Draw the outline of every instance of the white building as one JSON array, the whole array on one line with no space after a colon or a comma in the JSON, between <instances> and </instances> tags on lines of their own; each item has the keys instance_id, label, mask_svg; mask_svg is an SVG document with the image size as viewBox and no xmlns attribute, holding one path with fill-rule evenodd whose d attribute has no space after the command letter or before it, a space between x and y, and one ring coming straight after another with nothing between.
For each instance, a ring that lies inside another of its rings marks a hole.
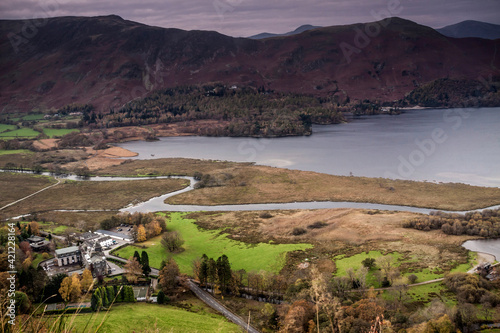
<instances>
[{"instance_id":1,"label":"white building","mask_svg":"<svg viewBox=\"0 0 500 333\"><path fill-rule=\"evenodd\" d=\"M56 250L55 251L56 257L58 264L58 266L62 266L74 264L78 263L82 261L80 248L77 246L73 246L71 247L64 248Z\"/></svg>"}]
</instances>

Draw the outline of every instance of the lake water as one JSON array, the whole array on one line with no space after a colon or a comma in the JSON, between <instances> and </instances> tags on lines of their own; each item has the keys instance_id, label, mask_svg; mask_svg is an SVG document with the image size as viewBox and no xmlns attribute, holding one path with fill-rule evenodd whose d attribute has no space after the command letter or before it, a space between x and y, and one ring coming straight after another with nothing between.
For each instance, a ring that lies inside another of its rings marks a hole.
<instances>
[{"instance_id":1,"label":"lake water","mask_svg":"<svg viewBox=\"0 0 500 333\"><path fill-rule=\"evenodd\" d=\"M465 242L462 246L471 251L478 252L488 253L489 254L494 255L497 261L500 259L500 239L486 239L482 240L470 240Z\"/></svg>"},{"instance_id":2,"label":"lake water","mask_svg":"<svg viewBox=\"0 0 500 333\"><path fill-rule=\"evenodd\" d=\"M140 154L135 158L144 159L167 157L178 157L251 162L264 165L339 175L347 175L441 182L458 182L482 186L500 187L500 108L441 109L413 110L397 116L383 115L362 117L346 124L334 125L313 125L313 135L306 137L290 137L269 139L214 137L175 137L163 138L155 142L134 141L120 144L120 146Z\"/></svg>"}]
</instances>

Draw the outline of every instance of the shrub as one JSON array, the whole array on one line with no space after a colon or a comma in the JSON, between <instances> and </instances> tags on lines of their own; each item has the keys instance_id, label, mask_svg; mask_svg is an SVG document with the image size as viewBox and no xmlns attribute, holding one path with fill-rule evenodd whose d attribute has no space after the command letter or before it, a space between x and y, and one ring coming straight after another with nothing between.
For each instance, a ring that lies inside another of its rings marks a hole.
<instances>
[{"instance_id":1,"label":"shrub","mask_svg":"<svg viewBox=\"0 0 500 333\"><path fill-rule=\"evenodd\" d=\"M303 228L299 227L295 227L292 232L292 235L297 236L302 235L308 232L307 231L307 230Z\"/></svg>"},{"instance_id":2,"label":"shrub","mask_svg":"<svg viewBox=\"0 0 500 333\"><path fill-rule=\"evenodd\" d=\"M327 223L321 221L317 221L312 224L307 226L307 228L312 229L319 229L324 227L327 226Z\"/></svg>"},{"instance_id":3,"label":"shrub","mask_svg":"<svg viewBox=\"0 0 500 333\"><path fill-rule=\"evenodd\" d=\"M264 212L260 213L259 217L265 219L271 218L274 216L271 213L267 212Z\"/></svg>"}]
</instances>

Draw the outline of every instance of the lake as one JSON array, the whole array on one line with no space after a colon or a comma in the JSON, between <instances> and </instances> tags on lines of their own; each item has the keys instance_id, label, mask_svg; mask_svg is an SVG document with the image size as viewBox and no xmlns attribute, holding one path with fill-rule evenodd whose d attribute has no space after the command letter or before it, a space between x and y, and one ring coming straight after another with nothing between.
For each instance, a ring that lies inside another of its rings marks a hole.
<instances>
[{"instance_id":1,"label":"lake","mask_svg":"<svg viewBox=\"0 0 500 333\"><path fill-rule=\"evenodd\" d=\"M465 242L462 246L471 251L478 252L488 253L489 254L494 255L497 261L500 259L500 239L483 239L479 240L470 240Z\"/></svg>"},{"instance_id":2,"label":"lake","mask_svg":"<svg viewBox=\"0 0 500 333\"><path fill-rule=\"evenodd\" d=\"M264 139L259 138L197 137L167 137L155 142L135 141L118 145L140 154L135 158L146 159L168 157L177 157L252 162L263 165L318 172L339 175L347 175L440 182L458 182L482 186L500 186L500 108L466 108L464 109L439 109L411 110L397 116L383 115L361 117L344 124L334 125L314 125L312 136Z\"/></svg>"}]
</instances>

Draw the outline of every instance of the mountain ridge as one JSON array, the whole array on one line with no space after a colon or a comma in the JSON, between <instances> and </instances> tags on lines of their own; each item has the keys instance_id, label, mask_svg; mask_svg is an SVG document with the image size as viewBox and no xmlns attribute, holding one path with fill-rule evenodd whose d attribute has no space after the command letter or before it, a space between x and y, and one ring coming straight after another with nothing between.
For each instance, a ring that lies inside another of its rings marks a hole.
<instances>
[{"instance_id":1,"label":"mountain ridge","mask_svg":"<svg viewBox=\"0 0 500 333\"><path fill-rule=\"evenodd\" d=\"M92 103L99 112L107 112L137 98L146 96L154 90L178 86L219 82L229 85L260 87L280 92L307 94L318 96L337 96L339 101L368 99L386 102L400 99L420 85L441 78L473 79L499 75L500 59L495 52L500 42L481 39L456 39L445 37L431 28L397 17L376 22L318 28L295 35L259 40L226 36L217 32L154 27L112 16L93 17L63 17L47 19L37 27L34 20L0 21L0 70L2 77L0 84L0 106L4 111L55 108L74 103ZM24 36L26 23L35 26L32 36Z\"/></svg>"},{"instance_id":2,"label":"mountain ridge","mask_svg":"<svg viewBox=\"0 0 500 333\"><path fill-rule=\"evenodd\" d=\"M446 26L435 30L448 37L459 38L468 38L472 37L488 39L496 39L500 38L500 25L492 24L490 23L472 20L467 20L455 24Z\"/></svg>"}]
</instances>

